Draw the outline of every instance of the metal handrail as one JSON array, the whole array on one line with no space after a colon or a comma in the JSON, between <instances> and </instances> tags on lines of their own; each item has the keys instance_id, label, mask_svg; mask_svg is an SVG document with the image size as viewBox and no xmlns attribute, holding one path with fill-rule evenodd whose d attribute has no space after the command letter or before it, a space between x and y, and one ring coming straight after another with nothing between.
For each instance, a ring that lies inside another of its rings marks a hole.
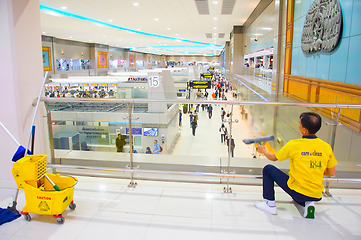
<instances>
[{"instance_id":1,"label":"metal handrail","mask_svg":"<svg viewBox=\"0 0 361 240\"><path fill-rule=\"evenodd\" d=\"M310 107L333 108L345 108L356 109L361 108L361 104L346 104L324 103L302 103L272 102L248 101L224 100L192 100L170 99L128 99L106 98L50 98L42 97L40 100L44 102L100 102L105 103L103 102L118 103L124 102L135 103L162 103L185 104L213 104L236 105L256 105L279 106L297 106Z\"/></svg>"},{"instance_id":2,"label":"metal handrail","mask_svg":"<svg viewBox=\"0 0 361 240\"><path fill-rule=\"evenodd\" d=\"M47 164L47 167L52 168L80 169L87 170L106 171L121 172L130 173L141 173L162 174L177 175L196 176L226 178L249 178L262 179L262 175L258 175L236 174L208 173L200 172L190 172L168 171L149 170L131 169L114 168L100 167L91 167L72 165L63 165ZM333 177L329 178L324 178L324 181L337 182L361 182L361 179L352 179L338 178Z\"/></svg>"}]
</instances>

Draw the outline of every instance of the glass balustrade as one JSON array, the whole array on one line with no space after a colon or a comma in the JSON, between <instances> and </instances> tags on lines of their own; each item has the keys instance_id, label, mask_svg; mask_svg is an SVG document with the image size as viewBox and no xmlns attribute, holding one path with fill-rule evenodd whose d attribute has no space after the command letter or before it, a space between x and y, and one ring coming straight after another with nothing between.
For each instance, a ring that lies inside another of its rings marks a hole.
<instances>
[{"instance_id":1,"label":"glass balustrade","mask_svg":"<svg viewBox=\"0 0 361 240\"><path fill-rule=\"evenodd\" d=\"M289 170L289 161L271 162L257 152L257 144L245 144L242 140L261 136L274 135L275 140L264 143L271 149L278 150L289 141L301 137L298 127L300 113L307 111L315 111L321 114L323 121L322 127L317 136L332 145L338 162L336 179L361 179L360 144L361 140L360 127L360 101L348 102L337 101L336 96L328 96L329 101L322 104L300 103L282 95L258 94L246 87L242 86L227 93L227 101L205 99L192 93L190 99L178 98L163 100L141 98L133 99L90 99L42 98L48 112L49 153L51 164L57 165L56 171L60 172L112 177L128 178L132 181L139 179L220 183L226 186L233 184L261 184L262 168L267 164L274 164L286 172ZM359 182L331 182L331 187L339 187L360 188ZM231 135L235 143L234 153L227 146L227 139ZM117 152L117 139L119 133L123 141L122 152ZM197 125L194 136L191 121L197 111ZM154 154L155 146L155 139L162 150L159 154ZM223 138L222 123L227 130L227 137ZM208 106L212 106L212 118L209 117ZM225 117L221 118L221 108L225 109ZM146 153L148 147L153 154ZM179 112L183 114L179 122ZM78 166L86 167L91 169L82 169ZM299 99L308 97L299 95ZM61 169L60 166L69 166Z\"/></svg>"}]
</instances>

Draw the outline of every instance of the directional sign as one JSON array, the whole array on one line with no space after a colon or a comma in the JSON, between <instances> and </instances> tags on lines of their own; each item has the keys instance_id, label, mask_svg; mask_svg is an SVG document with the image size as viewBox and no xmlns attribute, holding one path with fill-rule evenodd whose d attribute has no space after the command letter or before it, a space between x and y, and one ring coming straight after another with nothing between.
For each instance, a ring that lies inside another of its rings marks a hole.
<instances>
[{"instance_id":1,"label":"directional sign","mask_svg":"<svg viewBox=\"0 0 361 240\"><path fill-rule=\"evenodd\" d=\"M192 87L194 89L210 89L211 87L211 81L190 81L190 87Z\"/></svg>"},{"instance_id":2,"label":"directional sign","mask_svg":"<svg viewBox=\"0 0 361 240\"><path fill-rule=\"evenodd\" d=\"M202 72L201 77L206 78L213 78L213 73L203 73Z\"/></svg>"}]
</instances>

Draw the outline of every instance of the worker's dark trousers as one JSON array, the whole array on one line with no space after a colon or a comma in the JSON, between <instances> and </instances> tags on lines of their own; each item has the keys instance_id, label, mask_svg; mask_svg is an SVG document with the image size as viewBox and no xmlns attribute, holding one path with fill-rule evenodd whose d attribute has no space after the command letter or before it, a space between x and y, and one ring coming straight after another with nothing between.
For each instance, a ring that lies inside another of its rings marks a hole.
<instances>
[{"instance_id":1,"label":"worker's dark trousers","mask_svg":"<svg viewBox=\"0 0 361 240\"><path fill-rule=\"evenodd\" d=\"M263 169L263 198L267 200L273 201L275 200L274 183L275 182L276 182L278 186L282 188L285 192L291 196L294 201L303 206L305 206L305 202L308 201L319 201L323 198L314 198L306 196L295 191L290 189L287 184L287 182L289 178L289 176L274 166L269 164L270 165L266 165Z\"/></svg>"}]
</instances>

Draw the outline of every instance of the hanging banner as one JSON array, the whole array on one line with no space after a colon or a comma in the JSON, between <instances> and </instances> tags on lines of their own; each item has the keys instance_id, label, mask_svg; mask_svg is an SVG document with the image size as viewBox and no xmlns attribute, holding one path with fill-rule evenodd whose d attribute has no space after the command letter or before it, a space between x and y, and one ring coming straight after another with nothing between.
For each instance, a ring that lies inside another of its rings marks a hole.
<instances>
[{"instance_id":1,"label":"hanging banner","mask_svg":"<svg viewBox=\"0 0 361 240\"><path fill-rule=\"evenodd\" d=\"M131 54L129 56L129 67L135 67L135 55Z\"/></svg>"},{"instance_id":2,"label":"hanging banner","mask_svg":"<svg viewBox=\"0 0 361 240\"><path fill-rule=\"evenodd\" d=\"M98 62L97 67L100 68L107 68L107 52L97 52L97 57L98 61L96 62Z\"/></svg>"}]
</instances>

